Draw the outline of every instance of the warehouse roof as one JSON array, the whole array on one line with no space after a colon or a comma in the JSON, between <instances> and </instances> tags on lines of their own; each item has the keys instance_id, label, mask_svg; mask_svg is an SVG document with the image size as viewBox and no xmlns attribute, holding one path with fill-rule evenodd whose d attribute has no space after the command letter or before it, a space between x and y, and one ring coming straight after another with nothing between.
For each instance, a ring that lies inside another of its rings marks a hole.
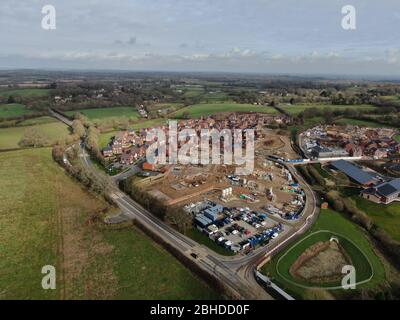
<instances>
[{"instance_id":1,"label":"warehouse roof","mask_svg":"<svg viewBox=\"0 0 400 320\"><path fill-rule=\"evenodd\" d=\"M333 167L341 171L351 178L352 179L360 184L366 184L370 182L376 178L371 174L365 171L351 163L344 160L339 160L331 163Z\"/></svg>"},{"instance_id":2,"label":"warehouse roof","mask_svg":"<svg viewBox=\"0 0 400 320\"><path fill-rule=\"evenodd\" d=\"M384 196L389 196L395 193L400 191L400 178L398 178L388 182L385 182L377 186L376 187L378 193Z\"/></svg>"}]
</instances>

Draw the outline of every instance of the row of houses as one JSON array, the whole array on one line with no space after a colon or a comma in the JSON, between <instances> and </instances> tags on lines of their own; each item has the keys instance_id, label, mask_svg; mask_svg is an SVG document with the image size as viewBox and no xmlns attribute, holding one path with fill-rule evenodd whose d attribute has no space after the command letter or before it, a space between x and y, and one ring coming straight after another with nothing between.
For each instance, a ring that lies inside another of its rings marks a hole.
<instances>
[{"instance_id":1,"label":"row of houses","mask_svg":"<svg viewBox=\"0 0 400 320\"><path fill-rule=\"evenodd\" d=\"M143 105L139 105L138 107L137 105L137 110L141 117L146 118L148 118L148 114L144 106Z\"/></svg>"},{"instance_id":2,"label":"row of houses","mask_svg":"<svg viewBox=\"0 0 400 320\"><path fill-rule=\"evenodd\" d=\"M390 181L386 181L366 189L361 192L362 197L374 202L379 203L388 204L395 201L400 201L400 178L397 178Z\"/></svg>"},{"instance_id":3,"label":"row of houses","mask_svg":"<svg viewBox=\"0 0 400 320\"><path fill-rule=\"evenodd\" d=\"M400 201L400 178L392 179L388 181L384 181L380 176L364 170L358 166L344 160L331 162L331 165L334 169L344 173L353 181L360 185L364 188L360 194L363 198L367 199L376 203L388 204L396 201Z\"/></svg>"},{"instance_id":4,"label":"row of houses","mask_svg":"<svg viewBox=\"0 0 400 320\"><path fill-rule=\"evenodd\" d=\"M132 129L128 131L122 132L113 137L109 145L102 149L102 153L105 158L108 158L118 156L119 158L119 163L127 165L132 164L140 158L145 156L147 147L145 142L144 137L136 134Z\"/></svg>"},{"instance_id":5,"label":"row of houses","mask_svg":"<svg viewBox=\"0 0 400 320\"><path fill-rule=\"evenodd\" d=\"M345 156L360 157L364 156L376 159L380 159L385 158L391 155L400 153L400 143L393 139L397 132L397 129L385 128L369 128L354 126L333 126L319 126L306 131L302 134L303 138L302 144L307 153L313 158L343 157Z\"/></svg>"},{"instance_id":6,"label":"row of houses","mask_svg":"<svg viewBox=\"0 0 400 320\"><path fill-rule=\"evenodd\" d=\"M259 114L240 114L232 113L221 119L215 118L211 116L198 119L184 120L177 122L177 131L179 132L184 129L194 129L199 137L201 130L206 129L210 130L215 129L221 132L224 129L255 129L255 138L257 139L259 135L259 130L272 121L284 121L281 116L274 116ZM164 125L153 128L141 129L137 132L133 130L124 131L113 137L109 145L102 150L102 153L105 158L117 158L121 164L131 164L145 155L150 142L145 140L150 129L161 129L165 134L166 140L170 131L168 125ZM189 141L191 137L187 137L186 141L178 141L178 148ZM246 140L244 135L243 140L243 145L246 146ZM159 141L155 138L159 143L165 143L168 141ZM166 148L167 155L168 157L168 148Z\"/></svg>"}]
</instances>

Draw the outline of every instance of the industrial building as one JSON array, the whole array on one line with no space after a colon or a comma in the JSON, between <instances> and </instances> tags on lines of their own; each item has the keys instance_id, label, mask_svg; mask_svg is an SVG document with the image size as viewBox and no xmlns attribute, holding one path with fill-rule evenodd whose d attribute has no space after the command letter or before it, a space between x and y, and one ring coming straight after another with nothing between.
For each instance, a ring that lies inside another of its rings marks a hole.
<instances>
[{"instance_id":1,"label":"industrial building","mask_svg":"<svg viewBox=\"0 0 400 320\"><path fill-rule=\"evenodd\" d=\"M371 201L378 203L388 204L394 201L400 201L400 178L398 178L388 182L384 182L375 186L366 189L361 192L361 196Z\"/></svg>"},{"instance_id":2,"label":"industrial building","mask_svg":"<svg viewBox=\"0 0 400 320\"><path fill-rule=\"evenodd\" d=\"M342 157L349 156L349 154L345 149L337 148L333 148L317 145L308 150L310 153L312 158L325 158L338 157Z\"/></svg>"},{"instance_id":3,"label":"industrial building","mask_svg":"<svg viewBox=\"0 0 400 320\"><path fill-rule=\"evenodd\" d=\"M347 161L343 160L337 160L339 161L334 161L330 164L334 169L344 173L345 174L352 180L357 183L365 187L368 187L373 185L377 183L379 181L376 177L369 173L363 170L357 166Z\"/></svg>"}]
</instances>

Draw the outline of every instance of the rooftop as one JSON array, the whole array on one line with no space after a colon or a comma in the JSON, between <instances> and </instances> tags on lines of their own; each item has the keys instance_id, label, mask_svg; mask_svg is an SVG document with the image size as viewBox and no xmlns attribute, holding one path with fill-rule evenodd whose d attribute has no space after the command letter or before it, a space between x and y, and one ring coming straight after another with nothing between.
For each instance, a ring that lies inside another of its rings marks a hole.
<instances>
[{"instance_id":1,"label":"rooftop","mask_svg":"<svg viewBox=\"0 0 400 320\"><path fill-rule=\"evenodd\" d=\"M395 193L400 191L400 178L398 178L387 182L385 182L381 184L376 186L376 188L377 192L383 196L389 196Z\"/></svg>"},{"instance_id":2,"label":"rooftop","mask_svg":"<svg viewBox=\"0 0 400 320\"><path fill-rule=\"evenodd\" d=\"M375 179L375 177L371 174L365 171L351 163L347 161L343 160L340 160L332 162L332 166L337 169L341 171L351 178L352 179L360 184L366 184L371 181Z\"/></svg>"}]
</instances>

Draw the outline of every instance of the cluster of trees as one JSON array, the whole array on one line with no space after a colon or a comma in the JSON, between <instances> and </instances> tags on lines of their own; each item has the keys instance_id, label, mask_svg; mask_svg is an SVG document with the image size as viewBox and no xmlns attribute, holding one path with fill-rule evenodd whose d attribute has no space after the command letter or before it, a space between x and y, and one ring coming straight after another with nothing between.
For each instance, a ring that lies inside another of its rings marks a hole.
<instances>
[{"instance_id":1,"label":"cluster of trees","mask_svg":"<svg viewBox=\"0 0 400 320\"><path fill-rule=\"evenodd\" d=\"M166 208L160 200L153 196L138 186L134 181L134 176L124 180L120 184L120 188L125 192L130 195L133 199L139 203L148 210L152 212L156 216L162 220L164 220L166 215Z\"/></svg>"},{"instance_id":2,"label":"cluster of trees","mask_svg":"<svg viewBox=\"0 0 400 320\"><path fill-rule=\"evenodd\" d=\"M349 198L342 197L338 191L332 190L325 194L327 200L330 204L336 211L345 213L350 216L353 221L360 225L368 231L370 231L373 226L373 222L371 218L361 210L357 208L357 207L353 200Z\"/></svg>"},{"instance_id":3,"label":"cluster of trees","mask_svg":"<svg viewBox=\"0 0 400 320\"><path fill-rule=\"evenodd\" d=\"M74 119L72 125L72 129L75 136L85 140L87 148L93 158L101 164L105 165L98 143L99 142L100 132L98 128L90 121L85 116L80 113L74 113Z\"/></svg>"},{"instance_id":4,"label":"cluster of trees","mask_svg":"<svg viewBox=\"0 0 400 320\"><path fill-rule=\"evenodd\" d=\"M50 142L47 136L39 128L35 127L30 127L24 131L24 133L18 144L19 146L24 147L43 147L49 145Z\"/></svg>"},{"instance_id":5,"label":"cluster of trees","mask_svg":"<svg viewBox=\"0 0 400 320\"><path fill-rule=\"evenodd\" d=\"M47 95L38 96L34 95L9 95L4 97L0 95L0 104L10 104L17 103L26 105L29 108L38 112L39 113L40 112L47 111L47 109L50 105L50 97Z\"/></svg>"},{"instance_id":6,"label":"cluster of trees","mask_svg":"<svg viewBox=\"0 0 400 320\"><path fill-rule=\"evenodd\" d=\"M52 156L55 161L65 168L67 172L90 190L96 193L104 196L106 188L105 182L103 182L95 177L95 175L84 168L80 161L77 161L78 155L78 148L71 148L67 154L68 159L72 165L65 165L63 161L63 155L65 151L66 145L60 143L53 146L52 151Z\"/></svg>"},{"instance_id":7,"label":"cluster of trees","mask_svg":"<svg viewBox=\"0 0 400 320\"><path fill-rule=\"evenodd\" d=\"M64 165L63 158L63 156L65 148L65 144L59 143L57 144L55 144L52 148L52 156L54 160L58 163L62 165ZM72 160L72 157L71 158Z\"/></svg>"},{"instance_id":8,"label":"cluster of trees","mask_svg":"<svg viewBox=\"0 0 400 320\"><path fill-rule=\"evenodd\" d=\"M373 114L364 113L366 114L360 114L352 118L360 120L376 122L381 124L385 126L399 127L400 119L400 114L397 110L393 111L392 108L382 108L384 107L377 109L380 111ZM386 110L387 110L387 113L381 113ZM386 109L384 110L379 110L381 109Z\"/></svg>"},{"instance_id":9,"label":"cluster of trees","mask_svg":"<svg viewBox=\"0 0 400 320\"><path fill-rule=\"evenodd\" d=\"M180 98L175 91L170 87L169 81L160 81L149 80L140 82L130 81L122 81L116 85L101 81L89 81L77 84L68 84L58 85L57 89L53 90L51 94L53 100L56 95L65 98L70 98L71 100L63 104L56 106L61 110L77 110L85 108L92 108L111 107L143 104L147 101L164 101L168 99L175 101ZM100 92L101 89L101 96L98 96Z\"/></svg>"},{"instance_id":10,"label":"cluster of trees","mask_svg":"<svg viewBox=\"0 0 400 320\"><path fill-rule=\"evenodd\" d=\"M101 163L103 163L103 158L101 154L101 152L98 145L100 133L98 129L93 125L92 125L87 128L86 144L88 149L90 153L95 159Z\"/></svg>"},{"instance_id":11,"label":"cluster of trees","mask_svg":"<svg viewBox=\"0 0 400 320\"><path fill-rule=\"evenodd\" d=\"M165 221L170 225L174 227L180 232L184 234L186 234L188 230L192 228L193 221L191 216L181 208L175 207L168 207L166 210L165 217Z\"/></svg>"},{"instance_id":12,"label":"cluster of trees","mask_svg":"<svg viewBox=\"0 0 400 320\"><path fill-rule=\"evenodd\" d=\"M332 123L336 118L341 117L345 117L362 120L368 120L379 121L380 118L382 118L381 122L386 121L389 125L389 121L392 124L395 120L399 120L400 116L395 108L391 107L381 107L374 110L363 110L355 108L333 109L328 106L323 108L314 108L316 107L307 108L293 119L295 123L302 124L304 123L305 119L308 119L316 117L322 117L325 123ZM374 117L374 120L368 117L372 115L382 115L382 117L378 117ZM393 117L394 113L397 116Z\"/></svg>"},{"instance_id":13,"label":"cluster of trees","mask_svg":"<svg viewBox=\"0 0 400 320\"><path fill-rule=\"evenodd\" d=\"M302 176L307 182L307 183L311 185L315 185L317 181L315 179L310 173L308 169L308 166L306 166L300 165L302 166L297 166L297 168L296 168Z\"/></svg>"},{"instance_id":14,"label":"cluster of trees","mask_svg":"<svg viewBox=\"0 0 400 320\"><path fill-rule=\"evenodd\" d=\"M368 231L371 236L376 240L381 249L382 249L398 268L400 268L400 243L394 240L383 230L374 224L371 218L362 210L358 209L356 205L352 199L342 197L338 191L332 190L324 194L330 205L338 212L342 212L350 216L353 221Z\"/></svg>"},{"instance_id":15,"label":"cluster of trees","mask_svg":"<svg viewBox=\"0 0 400 320\"><path fill-rule=\"evenodd\" d=\"M136 201L159 218L175 228L179 231L184 234L192 227L192 217L181 208L173 207L167 207L164 203L141 188L134 181L133 177L124 180L120 183L120 187L127 193Z\"/></svg>"},{"instance_id":16,"label":"cluster of trees","mask_svg":"<svg viewBox=\"0 0 400 320\"><path fill-rule=\"evenodd\" d=\"M326 182L324 178L312 164L311 166L307 166L305 169L312 178L314 180L321 186L324 187L326 186Z\"/></svg>"},{"instance_id":17,"label":"cluster of trees","mask_svg":"<svg viewBox=\"0 0 400 320\"><path fill-rule=\"evenodd\" d=\"M310 166L298 166L297 169L299 172L309 184L322 186L319 190L326 199L330 205L335 211L344 213L348 216L357 224L364 228L379 244L382 249L393 261L400 268L400 243L394 240L383 230L376 226L371 218L362 210L358 208L355 202L351 198L343 197L339 191L327 187L325 180L314 166L308 165Z\"/></svg>"},{"instance_id":18,"label":"cluster of trees","mask_svg":"<svg viewBox=\"0 0 400 320\"><path fill-rule=\"evenodd\" d=\"M240 103L247 103L251 104L255 103L259 101L259 94L253 91L241 91L238 93L234 92L230 92L229 95L235 102Z\"/></svg>"},{"instance_id":19,"label":"cluster of trees","mask_svg":"<svg viewBox=\"0 0 400 320\"><path fill-rule=\"evenodd\" d=\"M36 118L42 116L47 115L47 111L35 111L35 112L18 116L10 117L4 118L6 117L0 117L0 127L2 128L18 126L22 122L25 120Z\"/></svg>"},{"instance_id":20,"label":"cluster of trees","mask_svg":"<svg viewBox=\"0 0 400 320\"><path fill-rule=\"evenodd\" d=\"M127 118L125 117L113 117L105 120L102 120L97 123L95 123L96 127L101 131L99 132L104 132L112 130L127 130L132 122Z\"/></svg>"},{"instance_id":21,"label":"cluster of trees","mask_svg":"<svg viewBox=\"0 0 400 320\"><path fill-rule=\"evenodd\" d=\"M12 104L16 102L14 97L11 95L10 95L7 100L7 104Z\"/></svg>"},{"instance_id":22,"label":"cluster of trees","mask_svg":"<svg viewBox=\"0 0 400 320\"><path fill-rule=\"evenodd\" d=\"M72 129L73 133L77 135L79 138L83 138L86 134L86 130L81 120L75 119L72 123Z\"/></svg>"}]
</instances>

